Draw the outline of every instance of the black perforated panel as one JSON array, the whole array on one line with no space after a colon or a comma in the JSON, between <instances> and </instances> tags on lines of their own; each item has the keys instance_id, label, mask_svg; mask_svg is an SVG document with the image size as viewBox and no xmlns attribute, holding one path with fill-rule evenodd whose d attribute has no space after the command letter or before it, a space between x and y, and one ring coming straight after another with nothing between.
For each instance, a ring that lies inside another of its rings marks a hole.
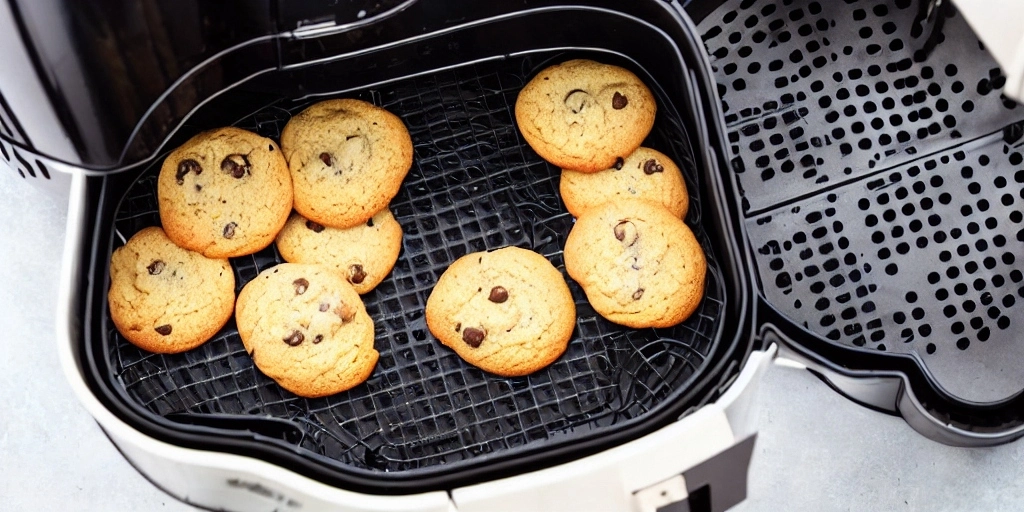
<instances>
[{"instance_id":1,"label":"black perforated panel","mask_svg":"<svg viewBox=\"0 0 1024 512\"><path fill-rule=\"evenodd\" d=\"M499 378L470 367L430 335L422 310L432 287L449 264L466 253L512 245L534 249L564 271L561 249L573 222L557 195L559 171L541 160L519 137L511 110L519 90L535 71L552 62L530 57L479 64L405 80L356 94L399 115L409 128L415 147L414 166L390 207L404 230L403 250L392 273L363 300L375 324L379 364L367 382L347 392L320 399L302 399L282 390L254 367L231 324L204 346L180 355L149 355L126 342L107 320L109 377L134 406L183 426L226 419L237 421L235 434L249 429L268 442L300 451L304 456L331 466L374 471L443 470L475 457L596 435L645 416L679 396L706 368L721 331L725 300L724 283L700 224L700 200L693 195L688 218L710 258L706 296L696 313L681 325L665 330L631 330L607 322L593 312L580 288L570 281L579 316L567 353L547 369L522 378ZM158 224L154 167L144 172L124 196L113 227L120 244L143 226ZM696 191L692 152L670 108L661 108L648 144L675 158ZM292 114L309 105L305 103L264 108L238 124L275 139ZM231 260L240 288L262 270L282 261L273 247L256 254Z\"/></svg>"},{"instance_id":2,"label":"black perforated panel","mask_svg":"<svg viewBox=\"0 0 1024 512\"><path fill-rule=\"evenodd\" d=\"M732 165L743 186L746 211L756 212L915 158L999 129L1024 115L1013 102L1001 97L998 90L1006 80L960 16L945 23L945 38L927 58L916 50L925 44L921 26L912 24L918 8L916 2L729 1L702 23L701 30L713 64L732 143Z\"/></svg>"},{"instance_id":3,"label":"black perforated panel","mask_svg":"<svg viewBox=\"0 0 1024 512\"><path fill-rule=\"evenodd\" d=\"M835 343L871 350L917 354L938 385L961 399L984 401L1000 399L1024 389L1023 346L1016 339L1024 318L1021 256L1024 252L1020 210L1024 193L1024 168L1018 142L1024 110L998 93L1006 79L960 16L949 17L933 53L921 52L928 34L914 22L919 4L908 1L744 1L729 1L703 21L700 28L712 61L728 124L732 168L742 187L747 233L755 254L764 296L795 323Z\"/></svg>"}]
</instances>

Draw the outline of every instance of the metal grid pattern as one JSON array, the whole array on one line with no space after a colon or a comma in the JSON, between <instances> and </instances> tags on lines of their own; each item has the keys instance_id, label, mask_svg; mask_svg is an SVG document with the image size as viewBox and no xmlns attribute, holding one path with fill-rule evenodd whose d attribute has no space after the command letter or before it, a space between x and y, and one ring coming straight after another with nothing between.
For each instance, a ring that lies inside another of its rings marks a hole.
<instances>
[{"instance_id":1,"label":"metal grid pattern","mask_svg":"<svg viewBox=\"0 0 1024 512\"><path fill-rule=\"evenodd\" d=\"M724 308L724 284L701 226L693 226L709 257L706 297L692 318L669 330L631 330L609 323L594 313L580 288L567 278L578 309L577 325L567 352L550 367L523 378L500 378L471 367L430 336L422 311L433 285L450 263L465 253L514 245L537 250L564 273L561 249L573 222L558 198L558 170L543 161L518 137L512 109L518 92L532 74L548 63L526 57L473 65L406 80L355 95L399 114L411 132L415 153L413 168L390 207L404 230L403 250L391 274L363 300L375 324L379 363L368 381L350 391L319 399L303 399L284 391L257 370L244 350L232 321L213 339L197 349L179 355L150 355L121 338L107 317L110 377L131 401L153 414L182 423L202 422L202 417L238 420L268 442L301 449L304 455L330 465L389 472L448 467L473 457L592 434L639 417L680 395L706 365L719 336ZM119 243L143 227L158 224L154 167L144 172L125 194L113 225ZM662 108L648 144L673 157L683 168L694 191L695 168L679 121ZM275 139L291 115L309 105L305 103L264 108L238 124ZM262 270L283 261L272 246L257 254L232 260L239 289ZM700 217L698 197L691 197L691 222Z\"/></svg>"},{"instance_id":2,"label":"metal grid pattern","mask_svg":"<svg viewBox=\"0 0 1024 512\"><path fill-rule=\"evenodd\" d=\"M700 28L713 62L729 128L733 169L743 188L746 226L766 300L796 323L832 342L874 350L915 354L940 386L962 400L997 401L1024 389L1024 369L1017 363L1024 349L1015 339L1024 314L1017 305L1023 294L1020 256L1024 251L1020 212L1024 175L1019 145L1024 110L997 92L1006 79L962 18L951 13L932 53L921 52L929 36L915 20L918 4L907 1L730 1L709 16Z\"/></svg>"}]
</instances>

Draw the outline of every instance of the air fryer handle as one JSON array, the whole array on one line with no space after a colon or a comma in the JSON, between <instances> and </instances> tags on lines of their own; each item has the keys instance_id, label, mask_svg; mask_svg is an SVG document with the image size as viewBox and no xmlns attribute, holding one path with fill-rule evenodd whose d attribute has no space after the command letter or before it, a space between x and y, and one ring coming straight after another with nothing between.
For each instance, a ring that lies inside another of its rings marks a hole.
<instances>
[{"instance_id":1,"label":"air fryer handle","mask_svg":"<svg viewBox=\"0 0 1024 512\"><path fill-rule=\"evenodd\" d=\"M635 493L638 509L642 512L723 512L743 501L746 497L748 472L755 442L756 434L750 436L735 444L718 455L678 475Z\"/></svg>"}]
</instances>

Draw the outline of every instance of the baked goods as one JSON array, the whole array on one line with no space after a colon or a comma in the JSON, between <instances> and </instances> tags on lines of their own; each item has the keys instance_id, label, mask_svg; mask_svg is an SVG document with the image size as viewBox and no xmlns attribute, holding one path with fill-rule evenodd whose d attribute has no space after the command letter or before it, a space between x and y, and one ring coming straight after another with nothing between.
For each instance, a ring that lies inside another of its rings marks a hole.
<instances>
[{"instance_id":1,"label":"baked goods","mask_svg":"<svg viewBox=\"0 0 1024 512\"><path fill-rule=\"evenodd\" d=\"M655 100L650 90L635 74L623 68L587 60L572 60L544 69L525 85L519 94L515 106L516 122L527 143L544 159L560 168L588 172L596 172L610 168L636 150L653 127L656 110Z\"/></svg>"},{"instance_id":2,"label":"baked goods","mask_svg":"<svg viewBox=\"0 0 1024 512\"><path fill-rule=\"evenodd\" d=\"M641 147L625 158L623 165L614 167L595 173L584 173L566 169L561 172L560 193L567 210L577 218L584 210L608 201L631 197L642 199L660 204L677 217L684 217L689 205L689 198L684 180L679 169L673 161L665 155L653 149Z\"/></svg>"},{"instance_id":3,"label":"baked goods","mask_svg":"<svg viewBox=\"0 0 1024 512\"><path fill-rule=\"evenodd\" d=\"M622 198L587 210L578 218L567 239L564 251L566 269L569 275L582 286L590 303L598 313L610 321L633 328L668 327L682 322L697 308L703 296L706 267L706 262L702 249L691 231L680 218L658 205L641 200Z\"/></svg>"},{"instance_id":4,"label":"baked goods","mask_svg":"<svg viewBox=\"0 0 1024 512\"><path fill-rule=\"evenodd\" d=\"M178 245L212 258L235 257L254 253L268 246L286 221L292 206L292 188L290 175L282 153L273 141L242 129L227 127L200 133L172 152L162 164L157 185L160 219L167 236Z\"/></svg>"},{"instance_id":5,"label":"baked goods","mask_svg":"<svg viewBox=\"0 0 1024 512\"><path fill-rule=\"evenodd\" d=\"M278 236L276 242L280 254L288 262L324 265L337 271L348 280L359 294L364 294L375 288L390 272L400 254L402 239L402 229L388 208L384 208L369 220L352 228L343 229L327 227L307 219L296 213L292 215Z\"/></svg>"},{"instance_id":6,"label":"baked goods","mask_svg":"<svg viewBox=\"0 0 1024 512\"><path fill-rule=\"evenodd\" d=\"M397 193L401 183L411 167L413 151L410 135L400 119L386 110L356 99L337 99L316 103L290 119L281 134L281 144L293 178L296 210L304 217L325 226L347 228L361 224L386 207Z\"/></svg>"},{"instance_id":7,"label":"baked goods","mask_svg":"<svg viewBox=\"0 0 1024 512\"><path fill-rule=\"evenodd\" d=\"M551 364L566 350L575 325L575 304L562 274L544 257L532 251L515 247L507 247L490 252L480 252L468 254L458 259L443 273L427 300L425 315L429 330L445 345L451 348L465 361L486 371L503 376L520 376L529 374Z\"/></svg>"},{"instance_id":8,"label":"baked goods","mask_svg":"<svg viewBox=\"0 0 1024 512\"><path fill-rule=\"evenodd\" d=\"M358 295L348 282L331 270L321 266L283 263L265 270L244 286L236 303L236 322L243 345L261 371L289 391L304 397L326 396L349 389L365 381L373 371L379 355L374 348L374 325Z\"/></svg>"},{"instance_id":9,"label":"baked goods","mask_svg":"<svg viewBox=\"0 0 1024 512\"><path fill-rule=\"evenodd\" d=\"M234 275L227 259L209 259L196 252L181 248L174 244L160 227L147 227L138 232L123 246L116 249L111 256L110 270L111 282L108 296L111 318L116 328L128 341L145 350L158 353L177 353L195 348L214 336L230 318L234 307Z\"/></svg>"}]
</instances>

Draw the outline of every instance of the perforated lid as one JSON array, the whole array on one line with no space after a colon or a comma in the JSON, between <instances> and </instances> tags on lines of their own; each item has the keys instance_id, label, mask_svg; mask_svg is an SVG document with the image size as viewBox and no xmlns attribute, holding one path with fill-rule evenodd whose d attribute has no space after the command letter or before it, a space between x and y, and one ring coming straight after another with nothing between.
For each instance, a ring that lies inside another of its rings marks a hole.
<instances>
[{"instance_id":1,"label":"perforated lid","mask_svg":"<svg viewBox=\"0 0 1024 512\"><path fill-rule=\"evenodd\" d=\"M1015 326L1024 325L1021 255L1024 251L1021 206L1024 196L1024 168L1019 147L1024 110L998 93L1006 79L965 22L951 9L937 13L943 25L932 52L925 51L934 20L918 23L918 6L908 1L856 2L732 0L715 9L699 26L713 66L727 126L732 171L737 179L747 238L754 252L761 293L799 343L812 347L834 346L846 349L833 363L839 367L882 369L886 358L909 356L919 368L912 377L947 403L929 405L938 409L1004 401L1024 390L1024 345ZM991 409L974 408L977 416L961 426L1005 428L1022 423L1005 402Z\"/></svg>"}]
</instances>

